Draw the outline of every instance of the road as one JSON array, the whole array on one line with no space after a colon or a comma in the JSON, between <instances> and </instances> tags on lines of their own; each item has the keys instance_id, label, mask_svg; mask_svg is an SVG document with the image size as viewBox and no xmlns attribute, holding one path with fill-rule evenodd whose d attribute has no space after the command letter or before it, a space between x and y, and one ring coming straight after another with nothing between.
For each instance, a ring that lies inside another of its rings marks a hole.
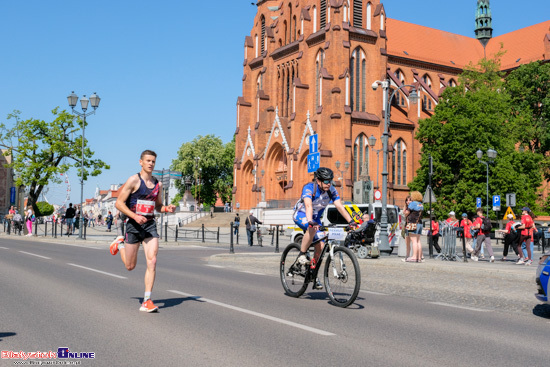
<instances>
[{"instance_id":1,"label":"road","mask_svg":"<svg viewBox=\"0 0 550 367\"><path fill-rule=\"evenodd\" d=\"M227 248L194 246L163 247L159 252L157 276L153 297L161 312L149 314L138 311L143 293L144 258L141 252L136 270L127 272L117 256L110 256L106 245L83 243L49 243L0 237L0 293L2 297L0 319L0 346L2 351L45 352L68 346L71 352L95 353L95 360L79 360L82 366L134 366L139 365L172 366L281 366L300 364L324 366L356 365L383 366L547 366L550 319L532 314L502 312L483 308L456 306L442 299L438 302L363 290L355 304L346 310L332 306L323 291L309 291L300 300L285 296L277 276L258 271L214 265L207 260L213 255L227 252ZM14 365L12 360L0 359L1 366Z\"/></svg>"}]
</instances>

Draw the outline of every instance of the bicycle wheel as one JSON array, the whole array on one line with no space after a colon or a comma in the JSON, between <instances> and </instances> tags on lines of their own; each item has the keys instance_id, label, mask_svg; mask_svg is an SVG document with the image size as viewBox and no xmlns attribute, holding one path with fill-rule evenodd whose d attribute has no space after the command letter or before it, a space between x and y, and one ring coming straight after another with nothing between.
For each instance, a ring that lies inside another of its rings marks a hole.
<instances>
[{"instance_id":1,"label":"bicycle wheel","mask_svg":"<svg viewBox=\"0 0 550 367\"><path fill-rule=\"evenodd\" d=\"M337 246L333 249L333 257L328 256L326 260L324 272L324 278L325 288L333 304L339 307L346 307L354 302L358 294L360 288L361 278L360 270L358 262L354 254L347 248Z\"/></svg>"},{"instance_id":2,"label":"bicycle wheel","mask_svg":"<svg viewBox=\"0 0 550 367\"><path fill-rule=\"evenodd\" d=\"M302 265L297 262L297 259L300 251L300 247L297 243L292 243L286 247L281 257L280 266L280 275L282 284L286 294L292 297L300 297L306 290L308 283L307 278L308 270L307 266Z\"/></svg>"}]
</instances>

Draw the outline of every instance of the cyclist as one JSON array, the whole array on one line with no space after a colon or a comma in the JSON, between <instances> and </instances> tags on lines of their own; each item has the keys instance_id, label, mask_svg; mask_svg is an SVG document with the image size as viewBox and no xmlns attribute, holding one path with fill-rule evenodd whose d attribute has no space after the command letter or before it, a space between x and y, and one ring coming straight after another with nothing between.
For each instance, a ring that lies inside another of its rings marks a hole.
<instances>
[{"instance_id":1,"label":"cyclist","mask_svg":"<svg viewBox=\"0 0 550 367\"><path fill-rule=\"evenodd\" d=\"M333 202L338 211L351 226L355 226L355 223L344 207L341 201L337 191L332 185L332 181L334 177L333 171L328 168L320 167L314 174L313 181L303 186L301 198L295 206L293 217L294 223L304 231L298 261L303 265L308 265L312 261L308 258L307 251L316 236L321 224L321 218L326 207L331 202ZM321 242L315 245L314 258L314 263L317 261L323 247L324 243ZM317 278L315 289L320 289L323 287Z\"/></svg>"}]
</instances>

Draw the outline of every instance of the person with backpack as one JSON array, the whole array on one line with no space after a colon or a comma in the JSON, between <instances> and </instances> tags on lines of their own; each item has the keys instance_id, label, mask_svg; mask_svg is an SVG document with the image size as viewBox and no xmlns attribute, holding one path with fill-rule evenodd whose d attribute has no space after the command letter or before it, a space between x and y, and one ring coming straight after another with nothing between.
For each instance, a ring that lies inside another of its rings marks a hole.
<instances>
[{"instance_id":1,"label":"person with backpack","mask_svg":"<svg viewBox=\"0 0 550 367\"><path fill-rule=\"evenodd\" d=\"M303 186L301 198L295 205L294 210L293 219L296 225L304 231L298 261L303 265L308 265L312 262L309 258L308 250L311 244L316 237L320 226L323 213L327 205L332 202L338 211L351 227L357 225L346 210L340 199L338 192L332 184L334 176L332 169L321 167L315 171L313 180ZM315 245L314 256L314 260L316 262L325 243L320 242ZM314 289L322 289L322 283L317 279L314 285Z\"/></svg>"},{"instance_id":2,"label":"person with backpack","mask_svg":"<svg viewBox=\"0 0 550 367\"><path fill-rule=\"evenodd\" d=\"M517 243L519 239L520 235L516 228L518 224L513 220L514 216L512 214L508 214L507 217L509 221L506 225L505 230L504 243L503 256L500 261L505 261L508 254L509 248L512 248L516 255L519 255L517 251Z\"/></svg>"},{"instance_id":3,"label":"person with backpack","mask_svg":"<svg viewBox=\"0 0 550 367\"><path fill-rule=\"evenodd\" d=\"M253 246L253 238L254 232L258 231L257 224L262 224L253 214L253 210L251 210L248 217L246 218L245 222L248 240L248 244L249 246ZM261 246L261 243L258 244Z\"/></svg>"},{"instance_id":4,"label":"person with backpack","mask_svg":"<svg viewBox=\"0 0 550 367\"><path fill-rule=\"evenodd\" d=\"M492 227L492 225L489 217L484 216L482 207L476 210L478 217L473 224L472 229L478 229L479 233L477 237L477 243L474 251L471 256L472 261L478 261L478 257L481 250L483 243L486 247L490 256L490 262L494 262L494 255L491 243L490 234Z\"/></svg>"}]
</instances>

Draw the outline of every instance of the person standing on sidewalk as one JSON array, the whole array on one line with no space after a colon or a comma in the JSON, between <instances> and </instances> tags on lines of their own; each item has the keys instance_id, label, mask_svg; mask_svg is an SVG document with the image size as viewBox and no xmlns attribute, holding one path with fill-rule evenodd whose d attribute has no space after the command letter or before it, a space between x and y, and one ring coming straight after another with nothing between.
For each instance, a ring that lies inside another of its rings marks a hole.
<instances>
[{"instance_id":1,"label":"person standing on sidewalk","mask_svg":"<svg viewBox=\"0 0 550 367\"><path fill-rule=\"evenodd\" d=\"M411 196L412 202L408 205L406 213L407 219L406 221L407 225L408 234L411 238L412 252L412 256L404 260L407 262L424 262L420 238L423 228L421 218L422 220L423 205L422 203L423 197L421 193L417 191L412 191Z\"/></svg>"},{"instance_id":2,"label":"person standing on sidewalk","mask_svg":"<svg viewBox=\"0 0 550 367\"><path fill-rule=\"evenodd\" d=\"M512 214L508 214L506 219L510 220L506 223L505 230L503 256L500 261L506 261L510 246L518 256L517 247L517 242L519 239L519 234L516 230L515 226L517 223L512 219L514 218Z\"/></svg>"},{"instance_id":3,"label":"person standing on sidewalk","mask_svg":"<svg viewBox=\"0 0 550 367\"><path fill-rule=\"evenodd\" d=\"M438 243L440 235L439 232L439 223L434 216L433 218L432 216L432 233L430 233L430 235L432 239L432 244L435 249L436 249L437 253L441 253L441 248Z\"/></svg>"},{"instance_id":4,"label":"person standing on sidewalk","mask_svg":"<svg viewBox=\"0 0 550 367\"><path fill-rule=\"evenodd\" d=\"M490 228L488 228L488 224L489 218L484 216L482 208L478 208L476 212L478 216L473 225L473 229L479 229L479 233L477 237L477 243L474 251L471 256L471 260L478 261L478 257L480 253L482 245L485 244L490 256L490 262L494 262L494 255L491 243L490 234Z\"/></svg>"},{"instance_id":5,"label":"person standing on sidewalk","mask_svg":"<svg viewBox=\"0 0 550 367\"><path fill-rule=\"evenodd\" d=\"M69 203L69 209L68 207L65 213L65 218L67 229L67 231L66 235L68 236L72 234L74 229L74 219L76 215L76 211L73 207L73 203Z\"/></svg>"},{"instance_id":6,"label":"person standing on sidewalk","mask_svg":"<svg viewBox=\"0 0 550 367\"><path fill-rule=\"evenodd\" d=\"M450 226L454 227L458 227L459 226L459 222L454 211L451 211L448 215L448 217L445 222Z\"/></svg>"},{"instance_id":7,"label":"person standing on sidewalk","mask_svg":"<svg viewBox=\"0 0 550 367\"><path fill-rule=\"evenodd\" d=\"M468 217L467 213L463 213L462 215L462 219L460 222L459 227L462 227L464 231L465 245L466 249L470 255L471 254L475 251L472 245L473 243L473 237L470 231L470 229L473 223L468 219Z\"/></svg>"},{"instance_id":8,"label":"person standing on sidewalk","mask_svg":"<svg viewBox=\"0 0 550 367\"><path fill-rule=\"evenodd\" d=\"M253 238L254 232L258 231L257 224L262 224L253 214L253 210L251 210L249 214L249 215L245 221L246 228L248 240L248 244L249 246L253 246Z\"/></svg>"},{"instance_id":9,"label":"person standing on sidewalk","mask_svg":"<svg viewBox=\"0 0 550 367\"><path fill-rule=\"evenodd\" d=\"M35 220L35 216L33 210L31 206L29 206L27 211L25 220L26 222L27 230L28 232L26 236L32 236L32 224Z\"/></svg>"},{"instance_id":10,"label":"person standing on sidewalk","mask_svg":"<svg viewBox=\"0 0 550 367\"><path fill-rule=\"evenodd\" d=\"M159 310L151 300L151 294L155 280L157 256L159 245L157 229L154 214L155 210L159 212L175 212L175 205L163 206L162 201L162 195L158 195L162 190L162 183L152 176L156 161L157 154L150 150L144 150L141 155L139 162L142 170L128 179L123 187L115 205L118 210L129 218L126 224L126 237L123 245L115 240L110 247L111 254L115 256L120 249L121 259L128 270L132 271L136 267L139 245L143 244L147 266L145 274L145 290L143 302L139 311L154 312Z\"/></svg>"},{"instance_id":11,"label":"person standing on sidewalk","mask_svg":"<svg viewBox=\"0 0 550 367\"><path fill-rule=\"evenodd\" d=\"M234 220L234 235L237 236L239 232L240 220L240 218L239 213L236 213Z\"/></svg>"},{"instance_id":12,"label":"person standing on sidewalk","mask_svg":"<svg viewBox=\"0 0 550 367\"><path fill-rule=\"evenodd\" d=\"M518 230L522 230L519 242L517 246L517 250L521 257L516 264L521 265L523 264L528 265L532 265L532 252L530 244L531 244L534 224L532 217L529 214L531 210L527 207L523 207L522 212L521 225L515 228ZM524 245L526 248L526 253L522 250Z\"/></svg>"},{"instance_id":13,"label":"person standing on sidewalk","mask_svg":"<svg viewBox=\"0 0 550 367\"><path fill-rule=\"evenodd\" d=\"M405 229L406 225L406 217L408 214L408 206L412 201L412 199L410 195L408 195L405 200L405 205L402 211L403 215L403 222L402 220L403 229L402 233L404 234L404 237L406 245L406 250L405 259L406 259L411 256L411 252L410 237L407 230Z\"/></svg>"}]
</instances>

